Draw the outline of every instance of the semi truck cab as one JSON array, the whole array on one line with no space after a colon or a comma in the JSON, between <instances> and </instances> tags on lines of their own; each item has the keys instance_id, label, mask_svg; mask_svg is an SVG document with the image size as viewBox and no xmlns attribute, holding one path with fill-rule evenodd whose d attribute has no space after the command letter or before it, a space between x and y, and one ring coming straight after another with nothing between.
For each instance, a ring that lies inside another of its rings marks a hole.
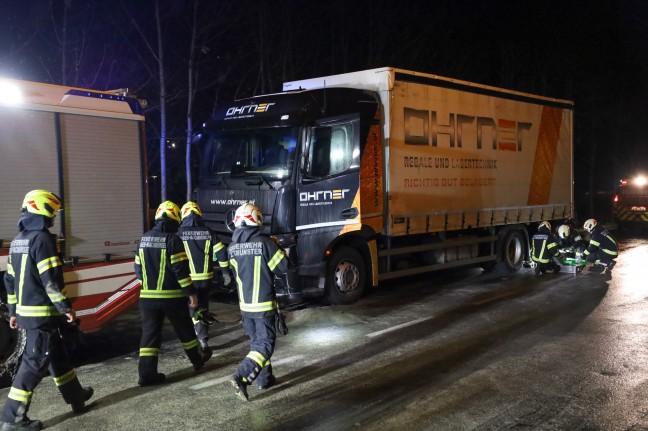
<instances>
[{"instance_id":1,"label":"semi truck cab","mask_svg":"<svg viewBox=\"0 0 648 431\"><path fill-rule=\"evenodd\" d=\"M294 91L238 101L221 109L204 128L200 143L201 162L197 198L206 223L228 243L234 228L232 221L235 209L245 202L251 202L260 208L264 216L263 230L274 237L288 253L292 266L288 278L280 282L280 295L321 295L325 289L320 280L326 273L326 255L341 234L354 230L361 230L361 203L359 198L361 158L372 125L379 124L378 101L372 95L360 90L335 88L315 91ZM344 274L331 300L335 302L345 301L361 292L367 269L345 267L338 270Z\"/></svg>"}]
</instances>

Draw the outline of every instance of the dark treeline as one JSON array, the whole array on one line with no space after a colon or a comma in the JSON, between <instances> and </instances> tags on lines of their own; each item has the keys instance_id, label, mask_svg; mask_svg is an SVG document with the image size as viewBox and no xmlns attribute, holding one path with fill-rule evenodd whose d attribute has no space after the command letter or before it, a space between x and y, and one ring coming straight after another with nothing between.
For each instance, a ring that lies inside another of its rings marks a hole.
<instances>
[{"instance_id":1,"label":"dark treeline","mask_svg":"<svg viewBox=\"0 0 648 431\"><path fill-rule=\"evenodd\" d=\"M331 0L325 1L197 0L0 0L0 76L104 90L124 87L148 101L147 122L151 176L159 173L159 137L178 144L166 154L171 197L185 195L184 149L190 114L195 128L210 116L216 104L256 94L280 91L284 81L385 66L397 67L575 101L575 164L577 196L614 187L616 179L639 170L648 159L648 135L641 124L647 112L645 77L648 65L644 47L648 38L648 9L642 0L609 2L601 0L535 1L428 1ZM160 111L166 111L166 127L162 126ZM165 90L164 103L160 98L162 78Z\"/></svg>"}]
</instances>

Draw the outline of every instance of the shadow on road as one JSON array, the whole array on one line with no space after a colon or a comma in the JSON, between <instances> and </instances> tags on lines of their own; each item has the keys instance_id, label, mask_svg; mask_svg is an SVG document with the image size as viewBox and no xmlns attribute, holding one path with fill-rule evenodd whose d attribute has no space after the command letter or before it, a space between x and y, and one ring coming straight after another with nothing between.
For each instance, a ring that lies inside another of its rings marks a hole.
<instances>
[{"instance_id":1,"label":"shadow on road","mask_svg":"<svg viewBox=\"0 0 648 431\"><path fill-rule=\"evenodd\" d=\"M369 373L359 374L331 384L304 397L304 402L316 408L303 409L302 415L280 425L284 429L300 429L316 423L326 423L330 429L344 429L366 417L378 422L382 416L393 414L390 406L404 405L430 391L437 391L452 384L464 376L484 368L501 356L509 354L507 347L515 344L516 352L533 348L538 338L528 336L541 328L560 327L560 332L567 332L581 323L597 306L607 293L607 278L594 276L586 289L575 282L568 286L572 290L566 293L564 285L552 292L543 292L546 287L539 278L527 277L501 289L475 295L466 301L435 316L431 319L375 338L372 342L280 377L281 384L273 391L282 391L358 363L369 360L382 353L419 340L433 338L437 341L432 348L407 355L398 361L397 368L392 363ZM349 405L364 406L353 410L358 412L339 415L339 410ZM468 321L469 330L458 330ZM260 399L272 394L261 394Z\"/></svg>"}]
</instances>

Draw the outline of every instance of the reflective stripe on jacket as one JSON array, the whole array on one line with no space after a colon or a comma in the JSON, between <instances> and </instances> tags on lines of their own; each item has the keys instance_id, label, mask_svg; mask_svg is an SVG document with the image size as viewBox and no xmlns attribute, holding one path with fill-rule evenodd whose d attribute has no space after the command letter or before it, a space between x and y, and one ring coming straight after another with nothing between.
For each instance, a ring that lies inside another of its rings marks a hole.
<instances>
[{"instance_id":1,"label":"reflective stripe on jacket","mask_svg":"<svg viewBox=\"0 0 648 431\"><path fill-rule=\"evenodd\" d=\"M181 240L175 233L165 232L159 219L154 228L143 236L139 245L138 253L135 257L135 272L142 285L140 293L140 305L146 308L155 308L176 303L186 305L186 297L195 293L189 270L188 258Z\"/></svg>"},{"instance_id":2,"label":"reflective stripe on jacket","mask_svg":"<svg viewBox=\"0 0 648 431\"><path fill-rule=\"evenodd\" d=\"M597 251L599 250L613 258L618 256L618 245L608 231L598 226L596 226L591 234L589 244L584 254L588 261L595 262Z\"/></svg>"},{"instance_id":3,"label":"reflective stripe on jacket","mask_svg":"<svg viewBox=\"0 0 648 431\"><path fill-rule=\"evenodd\" d=\"M6 273L4 278L10 316L16 316L19 327L27 329L33 329L47 325L59 325L63 320L61 315L72 311L71 303L65 294L62 263L57 253L54 236L46 229L40 230L22 230L11 243Z\"/></svg>"},{"instance_id":4,"label":"reflective stripe on jacket","mask_svg":"<svg viewBox=\"0 0 648 431\"><path fill-rule=\"evenodd\" d=\"M219 262L219 267L224 268L229 267L226 249L224 245L213 231L205 226L198 225L184 226L184 222L193 216L190 216L183 220L183 224L180 228L178 234L182 240L185 251L188 257L191 277L193 281L210 281L213 277L213 270L212 259Z\"/></svg>"},{"instance_id":5,"label":"reflective stripe on jacket","mask_svg":"<svg viewBox=\"0 0 648 431\"><path fill-rule=\"evenodd\" d=\"M532 244L531 257L534 262L545 264L550 262L552 258L560 255L556 241L549 231L545 229L542 229L532 237Z\"/></svg>"},{"instance_id":6,"label":"reflective stripe on jacket","mask_svg":"<svg viewBox=\"0 0 648 431\"><path fill-rule=\"evenodd\" d=\"M263 235L257 227L239 227L235 231L231 242L228 247L228 253L238 289L239 303L242 315L246 317L266 317L275 314L277 307L274 285L274 275L281 275L285 273L288 267L288 260L284 251L267 235Z\"/></svg>"}]
</instances>

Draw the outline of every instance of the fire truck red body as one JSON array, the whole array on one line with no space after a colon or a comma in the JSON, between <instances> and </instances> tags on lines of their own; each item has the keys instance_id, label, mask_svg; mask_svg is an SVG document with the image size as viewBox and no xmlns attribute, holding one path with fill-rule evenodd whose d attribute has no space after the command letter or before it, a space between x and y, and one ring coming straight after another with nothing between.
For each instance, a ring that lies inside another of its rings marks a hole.
<instances>
[{"instance_id":1,"label":"fire truck red body","mask_svg":"<svg viewBox=\"0 0 648 431\"><path fill-rule=\"evenodd\" d=\"M133 255L141 235L148 227L148 197L146 183L146 155L144 121L140 101L127 95L127 90L104 92L15 80L0 80L0 182L3 188L3 203L0 207L0 273L6 270L8 246L15 235L22 199L27 192L34 189L46 189L62 197L64 208L56 217L52 233L56 234L64 264L67 294L73 302L83 333L96 331L137 303L139 284L134 274ZM9 353L11 343L0 339L0 355ZM3 328L4 335L10 336L10 331Z\"/></svg>"}]
</instances>

